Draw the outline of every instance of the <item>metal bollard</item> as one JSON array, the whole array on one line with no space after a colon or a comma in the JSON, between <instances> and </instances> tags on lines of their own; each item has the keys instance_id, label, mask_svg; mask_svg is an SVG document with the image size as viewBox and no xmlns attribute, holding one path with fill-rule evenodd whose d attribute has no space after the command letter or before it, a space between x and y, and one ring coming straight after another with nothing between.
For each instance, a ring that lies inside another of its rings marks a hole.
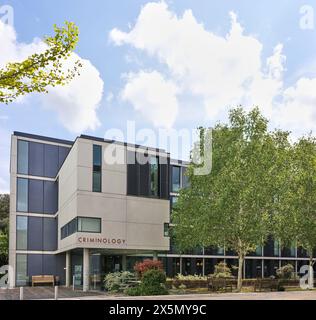
<instances>
[{"instance_id":1,"label":"metal bollard","mask_svg":"<svg viewBox=\"0 0 316 320\"><path fill-rule=\"evenodd\" d=\"M24 287L20 287L20 300L24 300Z\"/></svg>"},{"instance_id":2,"label":"metal bollard","mask_svg":"<svg viewBox=\"0 0 316 320\"><path fill-rule=\"evenodd\" d=\"M73 276L73 292L75 289L75 276Z\"/></svg>"},{"instance_id":3,"label":"metal bollard","mask_svg":"<svg viewBox=\"0 0 316 320\"><path fill-rule=\"evenodd\" d=\"M58 286L55 286L54 295L54 299L57 300L58 300Z\"/></svg>"}]
</instances>

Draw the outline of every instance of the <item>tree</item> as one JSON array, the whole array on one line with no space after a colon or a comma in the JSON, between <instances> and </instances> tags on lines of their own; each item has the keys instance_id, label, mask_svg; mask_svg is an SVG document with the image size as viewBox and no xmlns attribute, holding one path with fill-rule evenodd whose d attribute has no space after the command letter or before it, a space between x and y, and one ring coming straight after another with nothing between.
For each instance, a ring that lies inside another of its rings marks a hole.
<instances>
[{"instance_id":1,"label":"tree","mask_svg":"<svg viewBox=\"0 0 316 320\"><path fill-rule=\"evenodd\" d=\"M316 155L316 138L309 136L301 138L293 146L291 154L291 164L288 171L287 178L287 188L284 188L280 198L277 213L274 217L274 234L279 237L284 245L288 245L294 242L299 246L306 250L309 257L309 266L313 268L313 251L316 246ZM310 284L313 284L313 279L310 277ZM310 275L312 278L313 274L311 271Z\"/></svg>"},{"instance_id":2,"label":"tree","mask_svg":"<svg viewBox=\"0 0 316 320\"><path fill-rule=\"evenodd\" d=\"M78 41L78 37L79 31L77 26L71 22L66 22L64 27L60 28L54 25L55 36L51 37L46 37L44 40L48 48L42 53L35 53L22 62L18 62L8 63L5 68L0 69L0 103L9 103L14 101L18 97L33 92L47 92L47 86L65 85L67 83L79 73L79 68L83 65L78 61L75 63L73 69L68 69L65 73L63 63L70 55L75 48Z\"/></svg>"},{"instance_id":3,"label":"tree","mask_svg":"<svg viewBox=\"0 0 316 320\"><path fill-rule=\"evenodd\" d=\"M9 205L10 199L8 194L0 194L0 266L4 265L8 263L8 247L9 245L8 240L9 218Z\"/></svg>"},{"instance_id":4,"label":"tree","mask_svg":"<svg viewBox=\"0 0 316 320\"><path fill-rule=\"evenodd\" d=\"M172 221L175 226L172 233L175 239L176 245L183 250L200 246L224 246L235 251L238 256L238 290L241 290L243 265L246 254L255 250L257 246L261 246L266 241L271 225L271 215L274 209L274 198L278 185L278 179L282 180L279 163L283 160L279 155L288 145L288 133L279 131L271 133L267 130L268 121L262 116L257 107L246 114L240 107L230 111L229 120L229 125L217 124L213 130L212 135L212 169L209 175L194 175L194 169L198 166L192 162L187 170L191 188L181 190L177 204L172 214ZM201 146L196 146L192 151L192 158L197 158L196 153L201 153Z\"/></svg>"},{"instance_id":5,"label":"tree","mask_svg":"<svg viewBox=\"0 0 316 320\"><path fill-rule=\"evenodd\" d=\"M8 264L8 246L9 248L8 234L9 233L0 231L0 266Z\"/></svg>"},{"instance_id":6,"label":"tree","mask_svg":"<svg viewBox=\"0 0 316 320\"><path fill-rule=\"evenodd\" d=\"M10 198L8 194L0 194L0 231L5 232L8 230L9 216L9 206Z\"/></svg>"}]
</instances>

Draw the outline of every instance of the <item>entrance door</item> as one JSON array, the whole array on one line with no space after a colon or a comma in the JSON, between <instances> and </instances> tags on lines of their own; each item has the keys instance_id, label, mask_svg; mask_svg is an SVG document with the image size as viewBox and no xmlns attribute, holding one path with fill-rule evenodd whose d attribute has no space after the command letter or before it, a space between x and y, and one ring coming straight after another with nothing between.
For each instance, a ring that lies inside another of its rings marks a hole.
<instances>
[{"instance_id":1,"label":"entrance door","mask_svg":"<svg viewBox=\"0 0 316 320\"><path fill-rule=\"evenodd\" d=\"M122 271L122 257L120 256L104 256L104 265L103 269L106 274L109 273L115 272Z\"/></svg>"}]
</instances>

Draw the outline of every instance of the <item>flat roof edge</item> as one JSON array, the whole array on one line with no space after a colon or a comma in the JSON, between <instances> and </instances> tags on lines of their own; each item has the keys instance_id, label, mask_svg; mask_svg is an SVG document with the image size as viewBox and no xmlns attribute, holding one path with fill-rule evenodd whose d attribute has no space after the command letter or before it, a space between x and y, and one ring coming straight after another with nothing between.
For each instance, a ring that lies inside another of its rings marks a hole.
<instances>
[{"instance_id":1,"label":"flat roof edge","mask_svg":"<svg viewBox=\"0 0 316 320\"><path fill-rule=\"evenodd\" d=\"M50 137L33 134L26 133L17 131L15 131L14 130L13 135L17 136L22 137L39 140L45 141L58 143L62 144L66 144L70 146L71 146L75 143L73 141L61 139Z\"/></svg>"}]
</instances>

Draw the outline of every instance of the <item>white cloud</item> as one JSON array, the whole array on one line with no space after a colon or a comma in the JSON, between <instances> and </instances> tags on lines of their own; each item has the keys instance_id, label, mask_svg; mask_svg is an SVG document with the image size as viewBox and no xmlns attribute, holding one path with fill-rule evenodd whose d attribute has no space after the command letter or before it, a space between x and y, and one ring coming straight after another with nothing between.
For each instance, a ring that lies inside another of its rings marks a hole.
<instances>
[{"instance_id":1,"label":"white cloud","mask_svg":"<svg viewBox=\"0 0 316 320\"><path fill-rule=\"evenodd\" d=\"M131 73L127 77L127 83L121 94L123 100L130 102L134 107L134 109L142 113L146 119L151 121L156 126L170 128L174 122L178 111L178 103L176 97L178 89L176 85L171 81L165 79L159 72L155 71L147 72L142 71L136 74Z\"/></svg>"},{"instance_id":2,"label":"white cloud","mask_svg":"<svg viewBox=\"0 0 316 320\"><path fill-rule=\"evenodd\" d=\"M3 193L9 193L9 173L10 167L9 169L10 161L10 144L11 140L10 137L10 133L6 130L0 128L0 194Z\"/></svg>"},{"instance_id":3,"label":"white cloud","mask_svg":"<svg viewBox=\"0 0 316 320\"><path fill-rule=\"evenodd\" d=\"M283 81L286 59L283 53L283 44L277 44L271 56L264 60L262 54L263 45L255 36L246 34L243 28L238 21L235 13L231 12L231 29L224 37L207 30L203 25L197 21L191 10L186 10L180 17L170 10L165 2L147 3L142 9L133 28L126 32L114 28L109 35L114 44L120 46L125 44L144 52L150 56L156 58L162 65L167 66L168 78L175 83L183 93L191 95L201 101L192 107L193 110L204 104L206 115L212 120L219 120L229 108L242 104L247 107L259 106L265 115L273 119L276 124L283 125L282 119L277 119L280 107L286 115L286 108L292 108L296 116L296 123L307 120L300 112L302 100L299 94L289 96L289 92L284 86ZM157 93L156 110L146 110L147 118L153 120L155 115L149 116L151 112L157 112L157 108L164 108ZM315 105L313 101L304 107L311 113ZM316 122L308 121L310 127L316 127ZM300 87L307 85L306 83L295 90L307 92ZM170 121L166 115L166 121ZM290 128L294 128L292 122ZM280 106L282 99L284 103Z\"/></svg>"},{"instance_id":4,"label":"white cloud","mask_svg":"<svg viewBox=\"0 0 316 320\"><path fill-rule=\"evenodd\" d=\"M98 71L89 60L80 58L77 54L73 53L64 65L65 69L71 67L76 60L82 60L83 66L80 71L81 75L77 77L64 87L59 86L51 89L48 95L42 94L40 100L44 107L57 112L60 121L70 132L78 133L89 129L93 130L100 124L96 112L102 99L103 89L103 82ZM1 45L0 64L0 68L10 61L20 61L24 59L34 52L40 52L46 49L46 44L38 39L34 39L32 43L25 44L17 41L17 36L15 31L11 26L3 24L0 20L0 41ZM23 98L19 102L25 101Z\"/></svg>"}]
</instances>

